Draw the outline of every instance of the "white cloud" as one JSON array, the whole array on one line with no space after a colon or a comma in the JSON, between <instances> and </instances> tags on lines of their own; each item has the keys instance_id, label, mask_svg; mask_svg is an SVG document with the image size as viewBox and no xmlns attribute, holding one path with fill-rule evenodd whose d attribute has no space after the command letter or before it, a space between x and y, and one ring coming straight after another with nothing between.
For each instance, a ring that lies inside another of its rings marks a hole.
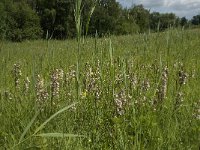
<instances>
[{"instance_id":1,"label":"white cloud","mask_svg":"<svg viewBox=\"0 0 200 150\"><path fill-rule=\"evenodd\" d=\"M185 16L189 18L200 13L200 0L118 0L116 1L120 2L123 6L128 7L132 6L134 4L143 4L145 8L151 9L151 11L168 12L172 12L176 13L179 17Z\"/></svg>"}]
</instances>

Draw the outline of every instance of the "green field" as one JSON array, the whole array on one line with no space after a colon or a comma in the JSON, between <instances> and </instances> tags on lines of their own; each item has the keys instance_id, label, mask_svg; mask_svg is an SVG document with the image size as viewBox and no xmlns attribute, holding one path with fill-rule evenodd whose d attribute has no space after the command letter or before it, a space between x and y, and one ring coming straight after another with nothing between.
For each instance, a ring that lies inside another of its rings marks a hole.
<instances>
[{"instance_id":1,"label":"green field","mask_svg":"<svg viewBox=\"0 0 200 150\"><path fill-rule=\"evenodd\" d=\"M162 33L142 34L123 36L99 38L89 38L81 39L80 48L80 55L77 62L77 50L78 46L76 40L56 41L52 40L48 41L43 40L39 41L27 41L20 43L0 42L0 149L29 149L33 150L38 149L50 149L61 150L66 149L77 150L82 149L87 150L92 149L119 150L140 150L144 149L157 150L198 150L200 146L200 56L200 30L196 29L187 31L171 30ZM48 120L54 114L54 116Z\"/></svg>"}]
</instances>

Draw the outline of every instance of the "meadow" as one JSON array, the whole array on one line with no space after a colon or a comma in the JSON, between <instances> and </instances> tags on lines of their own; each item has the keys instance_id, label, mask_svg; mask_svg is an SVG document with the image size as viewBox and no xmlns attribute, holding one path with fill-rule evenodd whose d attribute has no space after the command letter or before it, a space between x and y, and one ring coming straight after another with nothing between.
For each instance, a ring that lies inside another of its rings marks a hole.
<instances>
[{"instance_id":1,"label":"meadow","mask_svg":"<svg viewBox=\"0 0 200 150\"><path fill-rule=\"evenodd\" d=\"M188 30L184 30L172 29L165 32L140 34L121 36L114 36L98 38L80 38L80 45L78 45L76 40L67 40L63 41L49 40L27 41L20 43L0 42L0 149L40 149L45 150L54 149L59 150L68 149L87 150L91 149L120 150L140 150L144 149L157 150L167 149L172 150L198 150L200 146L200 51L200 29ZM78 47L81 49L78 57L77 52Z\"/></svg>"}]
</instances>

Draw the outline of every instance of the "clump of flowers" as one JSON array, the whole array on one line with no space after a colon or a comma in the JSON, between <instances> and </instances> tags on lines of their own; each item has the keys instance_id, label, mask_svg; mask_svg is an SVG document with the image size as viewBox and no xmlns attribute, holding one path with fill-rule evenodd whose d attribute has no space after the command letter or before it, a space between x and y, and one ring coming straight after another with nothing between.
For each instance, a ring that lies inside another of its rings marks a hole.
<instances>
[{"instance_id":1,"label":"clump of flowers","mask_svg":"<svg viewBox=\"0 0 200 150\"><path fill-rule=\"evenodd\" d=\"M130 82L130 86L135 90L137 88L138 82L137 76L133 74L130 74L129 77Z\"/></svg>"},{"instance_id":2,"label":"clump of flowers","mask_svg":"<svg viewBox=\"0 0 200 150\"><path fill-rule=\"evenodd\" d=\"M179 78L179 84L180 86L185 85L187 80L188 74L181 69L181 71L180 69L178 74Z\"/></svg>"},{"instance_id":3,"label":"clump of flowers","mask_svg":"<svg viewBox=\"0 0 200 150\"><path fill-rule=\"evenodd\" d=\"M44 83L44 79L39 75L37 75L36 86L35 85L36 90L36 94L37 100L35 101L39 104L37 105L41 107L43 106L45 102L48 97L48 94L45 90Z\"/></svg>"},{"instance_id":4,"label":"clump of flowers","mask_svg":"<svg viewBox=\"0 0 200 150\"><path fill-rule=\"evenodd\" d=\"M18 64L14 64L13 72L14 78L15 87L18 88L20 88L20 79L22 75L21 68L22 67Z\"/></svg>"},{"instance_id":5,"label":"clump of flowers","mask_svg":"<svg viewBox=\"0 0 200 150\"><path fill-rule=\"evenodd\" d=\"M194 103L194 111L193 115L196 119L200 120L200 100Z\"/></svg>"},{"instance_id":6,"label":"clump of flowers","mask_svg":"<svg viewBox=\"0 0 200 150\"><path fill-rule=\"evenodd\" d=\"M142 83L142 90L144 91L148 91L150 87L150 83L148 79L145 79Z\"/></svg>"},{"instance_id":7,"label":"clump of flowers","mask_svg":"<svg viewBox=\"0 0 200 150\"><path fill-rule=\"evenodd\" d=\"M124 78L122 73L119 73L115 75L115 79L114 83L115 81L115 86L119 86L118 87L124 82Z\"/></svg>"},{"instance_id":8,"label":"clump of flowers","mask_svg":"<svg viewBox=\"0 0 200 150\"><path fill-rule=\"evenodd\" d=\"M24 81L24 90L25 94L28 92L30 84L30 81L28 77L26 77Z\"/></svg>"},{"instance_id":9,"label":"clump of flowers","mask_svg":"<svg viewBox=\"0 0 200 150\"><path fill-rule=\"evenodd\" d=\"M63 81L64 71L61 69L57 69L53 71L51 77L51 86L52 98L57 97L59 97L60 86L60 82Z\"/></svg>"},{"instance_id":10,"label":"clump of flowers","mask_svg":"<svg viewBox=\"0 0 200 150\"><path fill-rule=\"evenodd\" d=\"M175 109L176 109L182 105L183 101L183 93L182 92L178 92L176 99L175 105Z\"/></svg>"},{"instance_id":11,"label":"clump of flowers","mask_svg":"<svg viewBox=\"0 0 200 150\"><path fill-rule=\"evenodd\" d=\"M188 75L184 70L184 68L183 63L179 62L180 63L176 64L176 68L177 66L179 68L178 75L178 79L177 83L181 86L186 84L188 76Z\"/></svg>"},{"instance_id":12,"label":"clump of flowers","mask_svg":"<svg viewBox=\"0 0 200 150\"><path fill-rule=\"evenodd\" d=\"M93 92L95 88L95 86L96 82L95 84L94 72L92 68L89 64L86 64L86 68L85 81L85 85L86 91L91 92Z\"/></svg>"},{"instance_id":13,"label":"clump of flowers","mask_svg":"<svg viewBox=\"0 0 200 150\"><path fill-rule=\"evenodd\" d=\"M89 65L91 64L86 63L85 67L86 69L85 77L84 81L84 85L85 91L89 94L94 96L96 100L99 99L100 99L101 93L102 93L100 89L99 83L100 79L100 61L98 60L96 69L94 69Z\"/></svg>"},{"instance_id":14,"label":"clump of flowers","mask_svg":"<svg viewBox=\"0 0 200 150\"><path fill-rule=\"evenodd\" d=\"M158 89L157 90L158 100L162 101L166 98L167 90L168 76L168 70L167 65L163 70L161 79L161 83Z\"/></svg>"},{"instance_id":15,"label":"clump of flowers","mask_svg":"<svg viewBox=\"0 0 200 150\"><path fill-rule=\"evenodd\" d=\"M127 99L126 95L125 90L121 90L119 93L115 94L115 96L114 100L117 112L118 115L123 115L125 112L125 106L127 103Z\"/></svg>"},{"instance_id":16,"label":"clump of flowers","mask_svg":"<svg viewBox=\"0 0 200 150\"><path fill-rule=\"evenodd\" d=\"M69 67L69 72L66 73L65 83L68 85L70 84L73 79L75 79L76 75L76 72L74 68L75 66L74 65Z\"/></svg>"}]
</instances>

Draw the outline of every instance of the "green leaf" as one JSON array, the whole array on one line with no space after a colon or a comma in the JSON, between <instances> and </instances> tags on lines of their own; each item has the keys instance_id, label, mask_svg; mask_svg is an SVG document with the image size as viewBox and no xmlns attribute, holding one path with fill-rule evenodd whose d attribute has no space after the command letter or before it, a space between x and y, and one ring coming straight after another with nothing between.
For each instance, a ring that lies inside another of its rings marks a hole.
<instances>
[{"instance_id":1,"label":"green leaf","mask_svg":"<svg viewBox=\"0 0 200 150\"><path fill-rule=\"evenodd\" d=\"M74 103L70 105L65 107L54 114L50 117L43 123L35 130L34 135L39 132L42 128L44 128L45 125L51 120L59 114L67 110L75 105L77 103Z\"/></svg>"},{"instance_id":2,"label":"green leaf","mask_svg":"<svg viewBox=\"0 0 200 150\"><path fill-rule=\"evenodd\" d=\"M88 18L86 25L86 37L88 32L90 20L95 9L96 5L96 4L91 8Z\"/></svg>"},{"instance_id":3,"label":"green leaf","mask_svg":"<svg viewBox=\"0 0 200 150\"><path fill-rule=\"evenodd\" d=\"M41 133L43 134L38 134L34 136L45 137L53 137L58 138L71 137L85 137L82 135L69 134L61 133Z\"/></svg>"},{"instance_id":4,"label":"green leaf","mask_svg":"<svg viewBox=\"0 0 200 150\"><path fill-rule=\"evenodd\" d=\"M36 113L32 119L27 126L21 136L19 140L19 144L24 138L24 137L30 128L37 117L39 113L40 112L36 112Z\"/></svg>"}]
</instances>

